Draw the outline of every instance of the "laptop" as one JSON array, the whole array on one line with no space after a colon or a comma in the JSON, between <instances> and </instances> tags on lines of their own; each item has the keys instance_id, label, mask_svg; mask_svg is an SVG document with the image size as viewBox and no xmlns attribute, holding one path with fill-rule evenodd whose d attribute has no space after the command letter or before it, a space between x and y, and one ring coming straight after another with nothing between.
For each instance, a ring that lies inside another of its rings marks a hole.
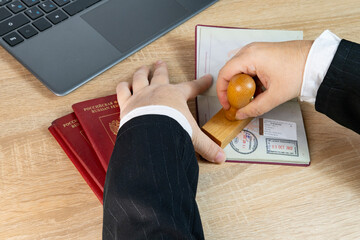
<instances>
[{"instance_id":1,"label":"laptop","mask_svg":"<svg viewBox=\"0 0 360 240\"><path fill-rule=\"evenodd\" d=\"M48 88L56 95L62 96L67 94L145 46L217 1L218 0L0 0L0 44L30 71Z\"/></svg>"}]
</instances>

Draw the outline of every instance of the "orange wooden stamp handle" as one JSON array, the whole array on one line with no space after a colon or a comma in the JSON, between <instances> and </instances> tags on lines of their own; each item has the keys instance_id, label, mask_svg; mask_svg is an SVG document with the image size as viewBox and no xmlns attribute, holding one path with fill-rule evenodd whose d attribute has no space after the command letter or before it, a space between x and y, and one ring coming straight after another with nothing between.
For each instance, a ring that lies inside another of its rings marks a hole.
<instances>
[{"instance_id":1,"label":"orange wooden stamp handle","mask_svg":"<svg viewBox=\"0 0 360 240\"><path fill-rule=\"evenodd\" d=\"M254 95L256 89L256 85L255 82L252 77L246 74L238 74L234 76L233 76L230 81L228 86L227 93L227 97L229 102L231 106L230 109L226 110L225 112L225 116L228 120L233 121L237 120L235 118L237 110L247 105L251 100Z\"/></svg>"},{"instance_id":2,"label":"orange wooden stamp handle","mask_svg":"<svg viewBox=\"0 0 360 240\"><path fill-rule=\"evenodd\" d=\"M256 89L255 82L251 77L245 74L238 74L233 77L230 81L228 86L227 93L228 100L231 106L229 110L225 111L222 109L211 118L202 128L205 134L209 136L213 141L223 148L231 142L236 136L253 118L249 118L237 121L234 121L237 110L247 105L251 100L254 94Z\"/></svg>"}]
</instances>

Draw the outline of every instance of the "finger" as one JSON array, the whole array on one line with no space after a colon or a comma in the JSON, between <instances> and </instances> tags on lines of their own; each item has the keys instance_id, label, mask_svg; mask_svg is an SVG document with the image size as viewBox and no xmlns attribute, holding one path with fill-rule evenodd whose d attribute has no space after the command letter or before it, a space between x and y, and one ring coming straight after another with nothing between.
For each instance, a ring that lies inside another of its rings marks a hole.
<instances>
[{"instance_id":1,"label":"finger","mask_svg":"<svg viewBox=\"0 0 360 240\"><path fill-rule=\"evenodd\" d=\"M219 72L217 80L216 88L219 101L225 110L226 109L231 108L227 98L227 88L232 77L237 74L242 73L248 74L252 76L256 76L256 70L255 65L250 62L250 57L245 54L244 50L240 50L240 52L233 58L227 62Z\"/></svg>"},{"instance_id":2,"label":"finger","mask_svg":"<svg viewBox=\"0 0 360 240\"><path fill-rule=\"evenodd\" d=\"M274 108L280 104L281 104L281 99L272 94L270 90L268 90L255 97L249 104L242 108L237 111L236 115L236 119L239 120L244 119L250 117L256 117L261 115L269 111Z\"/></svg>"},{"instance_id":3,"label":"finger","mask_svg":"<svg viewBox=\"0 0 360 240\"><path fill-rule=\"evenodd\" d=\"M149 81L148 78L150 71L149 67L145 66L141 66L135 73L134 72L132 85L133 91L134 94L143 88L149 85Z\"/></svg>"},{"instance_id":4,"label":"finger","mask_svg":"<svg viewBox=\"0 0 360 240\"><path fill-rule=\"evenodd\" d=\"M253 76L257 75L256 74L256 66L250 61L250 57L246 56L248 54L241 54L238 56L233 58L226 63L220 71L219 73L219 77L229 82L232 77L233 76L239 73L244 73Z\"/></svg>"},{"instance_id":5,"label":"finger","mask_svg":"<svg viewBox=\"0 0 360 240\"><path fill-rule=\"evenodd\" d=\"M128 82L121 82L117 85L116 90L118 103L120 107L121 110L123 105L131 96L132 95L130 90L131 86L132 85Z\"/></svg>"},{"instance_id":6,"label":"finger","mask_svg":"<svg viewBox=\"0 0 360 240\"><path fill-rule=\"evenodd\" d=\"M151 84L164 84L169 83L168 69L166 63L160 60L156 62L155 67L155 68L152 79L151 80Z\"/></svg>"},{"instance_id":7,"label":"finger","mask_svg":"<svg viewBox=\"0 0 360 240\"><path fill-rule=\"evenodd\" d=\"M185 96L187 100L192 99L193 99L198 95L204 92L211 86L212 82L212 76L209 74L208 74L196 80L191 81L179 84L181 90Z\"/></svg>"},{"instance_id":8,"label":"finger","mask_svg":"<svg viewBox=\"0 0 360 240\"><path fill-rule=\"evenodd\" d=\"M222 82L223 86L218 87L218 82L220 81L217 81L217 93L218 99L220 103L225 110L228 110L230 107L230 103L228 102L227 95L227 88L229 83L228 81Z\"/></svg>"},{"instance_id":9,"label":"finger","mask_svg":"<svg viewBox=\"0 0 360 240\"><path fill-rule=\"evenodd\" d=\"M194 145L195 151L199 153L202 157L211 162L218 163L222 163L226 160L226 156L222 148L219 146L214 142L199 129L194 137L193 141Z\"/></svg>"}]
</instances>

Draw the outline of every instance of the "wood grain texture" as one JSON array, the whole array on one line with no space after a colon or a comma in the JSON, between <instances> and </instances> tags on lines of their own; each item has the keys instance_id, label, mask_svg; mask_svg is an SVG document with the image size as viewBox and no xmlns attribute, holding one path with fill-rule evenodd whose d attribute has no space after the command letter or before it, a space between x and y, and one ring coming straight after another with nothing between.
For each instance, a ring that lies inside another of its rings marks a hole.
<instances>
[{"instance_id":1,"label":"wood grain texture","mask_svg":"<svg viewBox=\"0 0 360 240\"><path fill-rule=\"evenodd\" d=\"M252 118L236 121L230 121L226 118L224 109L221 109L201 128L203 132L213 140L217 144L222 148L225 148L242 130L252 119Z\"/></svg>"},{"instance_id":2,"label":"wood grain texture","mask_svg":"<svg viewBox=\"0 0 360 240\"><path fill-rule=\"evenodd\" d=\"M144 64L149 65L160 59L167 61L172 83L178 83L193 79L195 74L194 32L196 24L205 24L264 29L304 30L304 39L315 39L324 29L330 29L341 37L353 41L360 42L360 0L337 1L333 0L269 0L265 1L221 0L219 2L67 96L57 97L49 91L27 70L2 48L0 48L0 232L0 239L57 239L101 239L102 221L102 206L47 130L50 123L55 119L70 112L73 103L114 93L117 82L130 80L134 71ZM303 103L302 108L312 161L311 166L306 168L281 166L227 163L222 165L215 165L200 160L200 174L197 199L207 240L209 239L360 239L360 149L360 136L340 126L316 111L312 105ZM195 115L195 104L193 100L188 104Z\"/></svg>"}]
</instances>

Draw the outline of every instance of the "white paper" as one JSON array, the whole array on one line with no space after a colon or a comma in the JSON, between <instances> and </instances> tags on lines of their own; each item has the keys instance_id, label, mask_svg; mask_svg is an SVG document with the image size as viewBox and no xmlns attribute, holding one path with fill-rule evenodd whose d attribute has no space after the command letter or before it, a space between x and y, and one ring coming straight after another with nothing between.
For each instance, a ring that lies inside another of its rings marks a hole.
<instances>
[{"instance_id":1,"label":"white paper","mask_svg":"<svg viewBox=\"0 0 360 240\"><path fill-rule=\"evenodd\" d=\"M284 121L272 119L263 119L263 127L264 133L263 133L265 137L270 137L284 139L297 140L296 123L294 122Z\"/></svg>"}]
</instances>

